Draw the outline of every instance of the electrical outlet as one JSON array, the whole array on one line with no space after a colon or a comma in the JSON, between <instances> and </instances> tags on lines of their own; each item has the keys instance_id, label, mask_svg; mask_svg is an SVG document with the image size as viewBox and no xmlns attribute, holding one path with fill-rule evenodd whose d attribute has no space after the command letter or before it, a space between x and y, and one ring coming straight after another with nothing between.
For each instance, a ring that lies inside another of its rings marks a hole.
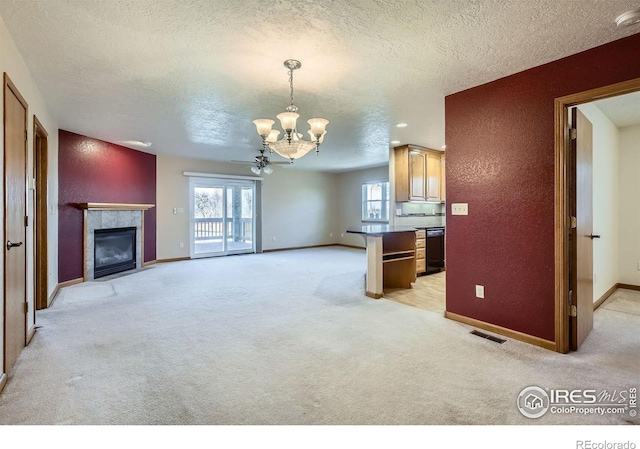
<instances>
[{"instance_id":1,"label":"electrical outlet","mask_svg":"<svg viewBox=\"0 0 640 449\"><path fill-rule=\"evenodd\" d=\"M329 237L333 237L333 233L331 233L333 232L329 233Z\"/></svg>"},{"instance_id":2,"label":"electrical outlet","mask_svg":"<svg viewBox=\"0 0 640 449\"><path fill-rule=\"evenodd\" d=\"M468 203L452 203L451 208L452 206L452 215L468 215Z\"/></svg>"},{"instance_id":3,"label":"electrical outlet","mask_svg":"<svg viewBox=\"0 0 640 449\"><path fill-rule=\"evenodd\" d=\"M479 298L483 299L484 297L484 286L480 285L476 285L475 287L476 291L476 297Z\"/></svg>"},{"instance_id":4,"label":"electrical outlet","mask_svg":"<svg viewBox=\"0 0 640 449\"><path fill-rule=\"evenodd\" d=\"M179 245L180 248L184 248L184 242L180 242Z\"/></svg>"},{"instance_id":5,"label":"electrical outlet","mask_svg":"<svg viewBox=\"0 0 640 449\"><path fill-rule=\"evenodd\" d=\"M640 271L640 262L638 262L637 265L637 270Z\"/></svg>"},{"instance_id":6,"label":"electrical outlet","mask_svg":"<svg viewBox=\"0 0 640 449\"><path fill-rule=\"evenodd\" d=\"M597 282L597 276L594 272L593 277L593 283L596 284Z\"/></svg>"},{"instance_id":7,"label":"electrical outlet","mask_svg":"<svg viewBox=\"0 0 640 449\"><path fill-rule=\"evenodd\" d=\"M276 241L276 237L274 235L272 238L272 241Z\"/></svg>"},{"instance_id":8,"label":"electrical outlet","mask_svg":"<svg viewBox=\"0 0 640 449\"><path fill-rule=\"evenodd\" d=\"M344 238L344 233L341 233L341 238ZM640 262L639 265L640 267Z\"/></svg>"}]
</instances>

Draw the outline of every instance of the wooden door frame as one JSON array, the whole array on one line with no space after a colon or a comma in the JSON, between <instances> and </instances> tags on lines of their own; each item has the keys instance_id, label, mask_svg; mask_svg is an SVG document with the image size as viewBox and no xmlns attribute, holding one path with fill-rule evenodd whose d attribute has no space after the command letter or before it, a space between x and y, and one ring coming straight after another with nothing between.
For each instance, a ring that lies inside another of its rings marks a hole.
<instances>
[{"instance_id":1,"label":"wooden door frame","mask_svg":"<svg viewBox=\"0 0 640 449\"><path fill-rule=\"evenodd\" d=\"M36 181L33 206L34 210L33 230L34 252L33 256L34 268L34 304L33 311L35 324L35 310L48 308L48 241L47 237L48 223L48 133L34 114L33 119L33 177ZM39 138L42 144L38 147Z\"/></svg>"},{"instance_id":2,"label":"wooden door frame","mask_svg":"<svg viewBox=\"0 0 640 449\"><path fill-rule=\"evenodd\" d=\"M4 243L7 239L6 237L7 226L6 203L6 152L7 141L6 126L7 122L6 97L7 92L10 91L25 109L25 119L24 128L26 133L28 129L28 121L29 111L28 104L6 72L4 72L3 81L3 186L3 231ZM3 372L6 372L6 361L7 341L6 324L7 316L6 312L7 298L6 288L7 284L6 279L7 253L3 249L3 306L4 310L3 321L3 351L2 362ZM28 152L28 142L26 138L24 146L25 156L24 179L27 180ZM26 292L27 284L27 272L28 258L25 250L25 265L24 269L25 281L25 295L24 302L28 301ZM25 312L24 317L24 323L25 345L28 340L28 326L27 315ZM27 232L25 228L25 245ZM25 205L27 200L25 193Z\"/></svg>"},{"instance_id":3,"label":"wooden door frame","mask_svg":"<svg viewBox=\"0 0 640 449\"><path fill-rule=\"evenodd\" d=\"M570 343L569 326L569 308L568 304L569 290L569 214L569 187L567 183L567 153L569 149L569 108L582 104L598 100L640 91L640 78L561 97L555 99L555 132L555 223L554 230L555 252L555 351L563 353L569 352Z\"/></svg>"}]
</instances>

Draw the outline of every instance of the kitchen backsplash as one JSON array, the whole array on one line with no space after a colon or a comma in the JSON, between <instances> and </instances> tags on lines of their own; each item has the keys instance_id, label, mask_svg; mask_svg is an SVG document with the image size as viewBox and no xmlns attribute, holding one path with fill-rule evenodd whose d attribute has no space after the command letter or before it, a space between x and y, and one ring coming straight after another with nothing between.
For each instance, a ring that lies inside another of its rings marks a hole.
<instances>
[{"instance_id":1,"label":"kitchen backsplash","mask_svg":"<svg viewBox=\"0 0 640 449\"><path fill-rule=\"evenodd\" d=\"M424 226L445 226L445 216L446 204L442 203L420 203L398 202L397 201L394 220L395 225Z\"/></svg>"}]
</instances>

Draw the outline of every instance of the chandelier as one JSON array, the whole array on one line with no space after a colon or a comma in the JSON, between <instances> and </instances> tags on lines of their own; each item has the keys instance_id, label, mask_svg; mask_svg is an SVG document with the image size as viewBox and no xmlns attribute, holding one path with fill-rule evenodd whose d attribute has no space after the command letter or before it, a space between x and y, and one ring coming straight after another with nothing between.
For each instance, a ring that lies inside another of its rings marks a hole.
<instances>
[{"instance_id":1,"label":"chandelier","mask_svg":"<svg viewBox=\"0 0 640 449\"><path fill-rule=\"evenodd\" d=\"M316 154L319 154L319 146L323 141L326 130L325 128L329 121L323 118L313 118L306 121L310 126L308 133L311 140L305 140L303 134L297 132L296 122L299 117L298 108L294 103L293 92L293 71L301 68L301 63L296 60L291 59L284 61L284 66L288 69L290 90L290 102L285 111L275 116L279 120L284 133L283 138L278 140L280 131L271 128L276 121L268 119L257 119L253 121L262 140L263 148L267 148L292 162L296 159L303 157L310 151L315 148Z\"/></svg>"}]
</instances>

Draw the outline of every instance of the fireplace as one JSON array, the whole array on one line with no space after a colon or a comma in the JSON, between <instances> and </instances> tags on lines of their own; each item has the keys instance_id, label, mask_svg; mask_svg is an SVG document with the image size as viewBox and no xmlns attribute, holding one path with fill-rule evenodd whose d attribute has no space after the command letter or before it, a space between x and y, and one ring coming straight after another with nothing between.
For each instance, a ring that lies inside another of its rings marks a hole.
<instances>
[{"instance_id":1,"label":"fireplace","mask_svg":"<svg viewBox=\"0 0 640 449\"><path fill-rule=\"evenodd\" d=\"M122 228L94 229L94 279L136 268L136 227L126 227Z\"/></svg>"}]
</instances>

